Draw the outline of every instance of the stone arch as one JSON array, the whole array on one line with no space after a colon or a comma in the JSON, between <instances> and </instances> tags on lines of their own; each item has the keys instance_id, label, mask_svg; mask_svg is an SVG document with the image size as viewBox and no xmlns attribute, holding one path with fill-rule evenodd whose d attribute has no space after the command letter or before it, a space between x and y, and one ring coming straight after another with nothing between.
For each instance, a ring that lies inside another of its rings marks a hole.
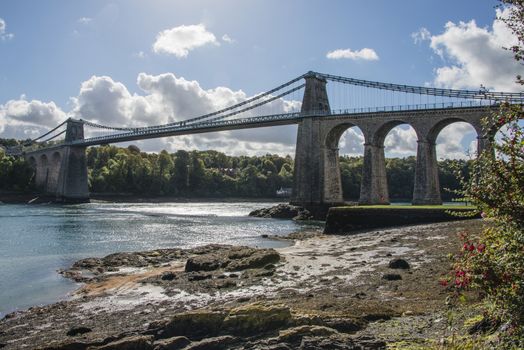
<instances>
[{"instance_id":1,"label":"stone arch","mask_svg":"<svg viewBox=\"0 0 524 350\"><path fill-rule=\"evenodd\" d=\"M344 197L341 174L339 151L339 145L342 135L349 129L355 127L366 137L362 128L354 123L343 122L334 126L327 132L323 142L325 164L324 169L324 193L327 200L333 203L342 202L344 201Z\"/></svg>"},{"instance_id":2,"label":"stone arch","mask_svg":"<svg viewBox=\"0 0 524 350\"><path fill-rule=\"evenodd\" d=\"M480 125L471 122L471 121L456 117L452 117L441 120L432 126L426 136L426 141L431 143L435 143L437 138L442 130L446 127L452 124L459 122L463 122L468 124L472 126L477 133L477 137L482 136L483 132Z\"/></svg>"},{"instance_id":3,"label":"stone arch","mask_svg":"<svg viewBox=\"0 0 524 350\"><path fill-rule=\"evenodd\" d=\"M43 192L47 192L47 188L49 172L49 162L48 158L46 154L42 154L38 159L37 164L36 177L35 182L37 187L41 189Z\"/></svg>"},{"instance_id":4,"label":"stone arch","mask_svg":"<svg viewBox=\"0 0 524 350\"><path fill-rule=\"evenodd\" d=\"M49 163L48 158L46 154L42 154L40 157L40 165L42 168L46 168L47 167Z\"/></svg>"},{"instance_id":5,"label":"stone arch","mask_svg":"<svg viewBox=\"0 0 524 350\"><path fill-rule=\"evenodd\" d=\"M56 151L52 153L51 158L48 175L48 180L47 184L49 192L54 193L56 192L58 186L60 174L62 156L60 152Z\"/></svg>"},{"instance_id":6,"label":"stone arch","mask_svg":"<svg viewBox=\"0 0 524 350\"><path fill-rule=\"evenodd\" d=\"M55 151L52 155L52 165L55 166L60 164L61 160L61 153L57 151Z\"/></svg>"},{"instance_id":7,"label":"stone arch","mask_svg":"<svg viewBox=\"0 0 524 350\"><path fill-rule=\"evenodd\" d=\"M361 127L354 123L345 122L340 124L336 125L327 132L324 142L325 147L332 148L338 148L339 143L342 136L348 129L355 127L359 129L359 130L364 136L366 138L364 131Z\"/></svg>"},{"instance_id":8,"label":"stone arch","mask_svg":"<svg viewBox=\"0 0 524 350\"><path fill-rule=\"evenodd\" d=\"M390 204L386 167L385 150L384 144L387 136L395 127L406 124L414 130L418 139L420 139L420 131L416 124L405 118L396 118L375 126L369 139L370 141L365 143L365 152L363 174L360 201L361 204Z\"/></svg>"},{"instance_id":9,"label":"stone arch","mask_svg":"<svg viewBox=\"0 0 524 350\"><path fill-rule=\"evenodd\" d=\"M30 156L28 159L29 164L34 170L37 166L37 161L35 157L34 156Z\"/></svg>"},{"instance_id":10,"label":"stone arch","mask_svg":"<svg viewBox=\"0 0 524 350\"><path fill-rule=\"evenodd\" d=\"M379 147L384 147L384 143L385 139L392 129L398 126L405 124L409 126L414 130L417 135L417 139L420 139L420 133L416 125L408 121L400 119L395 119L380 125L375 131L371 140L372 144Z\"/></svg>"},{"instance_id":11,"label":"stone arch","mask_svg":"<svg viewBox=\"0 0 524 350\"><path fill-rule=\"evenodd\" d=\"M469 120L457 117L451 117L449 118L443 119L438 122L432 126L427 133L424 140L431 145L435 145L438 137L443 129L452 124L457 123L465 123L469 125L474 129L476 133L477 145L477 156L484 149L486 142L485 133L480 123L476 123Z\"/></svg>"}]
</instances>

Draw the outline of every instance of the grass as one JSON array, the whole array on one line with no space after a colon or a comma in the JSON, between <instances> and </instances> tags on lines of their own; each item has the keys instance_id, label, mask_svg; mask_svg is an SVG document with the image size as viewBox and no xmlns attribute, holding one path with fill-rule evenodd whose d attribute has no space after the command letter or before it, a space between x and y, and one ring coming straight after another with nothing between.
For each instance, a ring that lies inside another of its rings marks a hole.
<instances>
[{"instance_id":1,"label":"grass","mask_svg":"<svg viewBox=\"0 0 524 350\"><path fill-rule=\"evenodd\" d=\"M433 209L448 210L452 209L457 210L472 210L477 208L472 205L451 205L446 205L370 205L348 206L339 207L337 208L352 209L403 209L407 210L420 209Z\"/></svg>"}]
</instances>

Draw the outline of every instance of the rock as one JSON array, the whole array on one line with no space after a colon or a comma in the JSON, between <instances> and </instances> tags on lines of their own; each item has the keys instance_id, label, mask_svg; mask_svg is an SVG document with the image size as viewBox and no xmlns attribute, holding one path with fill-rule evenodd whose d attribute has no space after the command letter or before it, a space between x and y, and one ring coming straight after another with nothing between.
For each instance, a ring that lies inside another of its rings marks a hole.
<instances>
[{"instance_id":1,"label":"rock","mask_svg":"<svg viewBox=\"0 0 524 350\"><path fill-rule=\"evenodd\" d=\"M334 329L340 332L347 333L355 332L363 328L364 326L363 322L349 318L334 318L330 319L324 320L323 324L327 327Z\"/></svg>"},{"instance_id":2,"label":"rock","mask_svg":"<svg viewBox=\"0 0 524 350\"><path fill-rule=\"evenodd\" d=\"M258 334L273 330L278 329L287 325L291 322L291 313L289 307L276 305L266 306L259 303L255 303L253 304L245 305L231 310L223 322L223 329L235 335L247 335Z\"/></svg>"},{"instance_id":3,"label":"rock","mask_svg":"<svg viewBox=\"0 0 524 350\"><path fill-rule=\"evenodd\" d=\"M161 339L170 338L176 336L185 336L189 338L207 337L217 335L227 314L223 312L203 310L194 311L177 314L157 333L157 338Z\"/></svg>"},{"instance_id":4,"label":"rock","mask_svg":"<svg viewBox=\"0 0 524 350\"><path fill-rule=\"evenodd\" d=\"M388 265L390 267L388 268L397 269L410 269L410 265L409 264L406 260L398 258L391 260Z\"/></svg>"},{"instance_id":5,"label":"rock","mask_svg":"<svg viewBox=\"0 0 524 350\"><path fill-rule=\"evenodd\" d=\"M273 249L258 249L253 251L252 250L252 254L248 256L241 259L237 259L232 261L226 266L226 270L231 271L238 271L248 269L258 268L262 268L268 264L274 264L280 262L280 255Z\"/></svg>"},{"instance_id":6,"label":"rock","mask_svg":"<svg viewBox=\"0 0 524 350\"><path fill-rule=\"evenodd\" d=\"M346 339L337 339L318 337L304 337L301 342L298 348L300 350L321 350L325 349L340 350L350 350L361 349L363 348L355 346L352 342L348 342Z\"/></svg>"},{"instance_id":7,"label":"rock","mask_svg":"<svg viewBox=\"0 0 524 350\"><path fill-rule=\"evenodd\" d=\"M220 258L214 254L206 254L203 255L192 257L187 260L185 267L185 272L200 271L211 271L219 269L221 267Z\"/></svg>"},{"instance_id":8,"label":"rock","mask_svg":"<svg viewBox=\"0 0 524 350\"><path fill-rule=\"evenodd\" d=\"M173 272L169 271L164 271L161 276L161 280L171 281L175 278L175 274Z\"/></svg>"},{"instance_id":9,"label":"rock","mask_svg":"<svg viewBox=\"0 0 524 350\"><path fill-rule=\"evenodd\" d=\"M357 349L367 349L372 350L377 349L386 349L386 343L382 340L377 339L370 336L361 336L353 338L353 339L358 346Z\"/></svg>"},{"instance_id":10,"label":"rock","mask_svg":"<svg viewBox=\"0 0 524 350\"><path fill-rule=\"evenodd\" d=\"M188 344L192 343L191 342L187 337L181 336L176 336L178 337L174 337L160 340L154 343L154 350L176 350L185 348Z\"/></svg>"},{"instance_id":11,"label":"rock","mask_svg":"<svg viewBox=\"0 0 524 350\"><path fill-rule=\"evenodd\" d=\"M276 343L278 344L273 344L265 346L265 344L263 348L260 349L269 350L289 350L293 349L286 344L284 343ZM256 347L255 349L257 349Z\"/></svg>"},{"instance_id":12,"label":"rock","mask_svg":"<svg viewBox=\"0 0 524 350\"><path fill-rule=\"evenodd\" d=\"M402 279L402 276L398 274L384 274L381 278L389 281L400 280Z\"/></svg>"},{"instance_id":13,"label":"rock","mask_svg":"<svg viewBox=\"0 0 524 350\"><path fill-rule=\"evenodd\" d=\"M266 208L255 210L249 213L249 216L268 218L290 219L297 220L308 220L312 218L312 216L310 212L302 207L295 206L287 204L277 204L279 205L270 208Z\"/></svg>"},{"instance_id":14,"label":"rock","mask_svg":"<svg viewBox=\"0 0 524 350\"><path fill-rule=\"evenodd\" d=\"M339 332L329 327L310 325L304 325L280 331L278 337L278 341L283 342L289 343L293 343L299 341L302 337L307 336L313 336L326 337L337 333Z\"/></svg>"},{"instance_id":15,"label":"rock","mask_svg":"<svg viewBox=\"0 0 524 350\"><path fill-rule=\"evenodd\" d=\"M224 349L230 345L238 341L236 337L226 335L224 336L209 338L204 339L198 342L193 343L183 349L190 350L212 350L210 349L217 350Z\"/></svg>"},{"instance_id":16,"label":"rock","mask_svg":"<svg viewBox=\"0 0 524 350\"><path fill-rule=\"evenodd\" d=\"M212 274L206 273L190 273L192 274L188 275L188 281L199 281L203 280L210 279L212 278Z\"/></svg>"},{"instance_id":17,"label":"rock","mask_svg":"<svg viewBox=\"0 0 524 350\"><path fill-rule=\"evenodd\" d=\"M153 350L153 336L145 336L141 335L139 336L132 336L128 337L100 346L88 347L87 350Z\"/></svg>"},{"instance_id":18,"label":"rock","mask_svg":"<svg viewBox=\"0 0 524 350\"><path fill-rule=\"evenodd\" d=\"M486 333L490 331L492 331L496 329L500 326L500 321L485 317L480 320L476 322L468 328L468 332L470 335L482 333Z\"/></svg>"},{"instance_id":19,"label":"rock","mask_svg":"<svg viewBox=\"0 0 524 350\"><path fill-rule=\"evenodd\" d=\"M74 336L84 334L92 331L92 329L84 326L81 326L77 327L73 327L66 333L68 337L69 336Z\"/></svg>"}]
</instances>

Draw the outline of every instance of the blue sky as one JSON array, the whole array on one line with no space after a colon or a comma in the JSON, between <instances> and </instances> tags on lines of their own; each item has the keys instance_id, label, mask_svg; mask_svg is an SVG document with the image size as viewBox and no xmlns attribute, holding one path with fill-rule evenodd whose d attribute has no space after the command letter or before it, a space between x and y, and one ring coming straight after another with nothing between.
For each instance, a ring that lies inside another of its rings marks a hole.
<instances>
[{"instance_id":1,"label":"blue sky","mask_svg":"<svg viewBox=\"0 0 524 350\"><path fill-rule=\"evenodd\" d=\"M160 104L169 99L159 92L161 74L172 73L176 78L175 85L180 88L186 81L197 81L200 89L195 95L221 87L227 89L230 96L241 99L239 91L249 96L268 89L310 70L364 79L418 85L435 85L460 88L478 88L479 82L498 90L517 89L501 81L499 77L512 77L519 68L504 53L489 55L483 63L470 62L467 47L486 53L482 45L511 42L509 34L494 27L496 1L441 0L365 1L170 1L164 0L128 1L3 0L0 4L0 44L0 137L30 136L41 131L36 120L48 119L48 126L60 118L98 109L101 104L109 106L102 114L121 113L121 117L103 121L135 122L136 104L144 105L151 115L151 123L162 121L152 114L167 111ZM141 144L145 149L216 148L230 153L241 148L247 153L281 152L293 153L295 127L286 127L276 133L281 134L264 149L264 132L237 133L169 139ZM176 54L172 47L153 49L161 34L182 26L200 32L188 39L205 42L190 46L184 57ZM502 66L506 68L503 73L482 76L480 81L476 72L485 71L485 65ZM326 57L335 50L351 50L356 56L334 59ZM455 147L469 147L471 136L455 141ZM358 152L358 136L354 142L348 142L347 153ZM376 59L357 54L362 49L373 50ZM121 90L112 100L104 99L115 86ZM145 81L156 83L155 88L144 91ZM21 135L22 126L31 126L30 134ZM190 109L178 112L188 116L199 111ZM480 39L468 46L468 34ZM170 105L171 119L179 118ZM132 98L135 94L144 98L142 102ZM397 130L398 138L409 138ZM210 93L207 99L222 98ZM210 101L211 106L226 103ZM143 83L136 82L142 72ZM169 103L176 103L172 95Z\"/></svg>"}]
</instances>

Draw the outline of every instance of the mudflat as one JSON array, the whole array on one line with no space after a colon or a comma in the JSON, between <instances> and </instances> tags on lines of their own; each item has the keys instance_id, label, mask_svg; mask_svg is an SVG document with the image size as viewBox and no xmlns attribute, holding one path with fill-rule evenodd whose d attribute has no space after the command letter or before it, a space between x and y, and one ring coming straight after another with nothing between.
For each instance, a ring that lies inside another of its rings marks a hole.
<instances>
[{"instance_id":1,"label":"mudflat","mask_svg":"<svg viewBox=\"0 0 524 350\"><path fill-rule=\"evenodd\" d=\"M481 220L461 221L364 231L347 235L324 235L317 231L290 237L295 245L274 250L220 245L211 245L190 249L160 249L151 251L113 254L106 257L80 260L62 274L83 284L70 300L7 315L0 323L0 348L9 349L33 348L64 349L289 349L297 348L380 349L399 343L421 343L446 336L445 300L448 293L437 281L450 270L448 254L459 250L459 232L477 233L483 225Z\"/></svg>"}]
</instances>

